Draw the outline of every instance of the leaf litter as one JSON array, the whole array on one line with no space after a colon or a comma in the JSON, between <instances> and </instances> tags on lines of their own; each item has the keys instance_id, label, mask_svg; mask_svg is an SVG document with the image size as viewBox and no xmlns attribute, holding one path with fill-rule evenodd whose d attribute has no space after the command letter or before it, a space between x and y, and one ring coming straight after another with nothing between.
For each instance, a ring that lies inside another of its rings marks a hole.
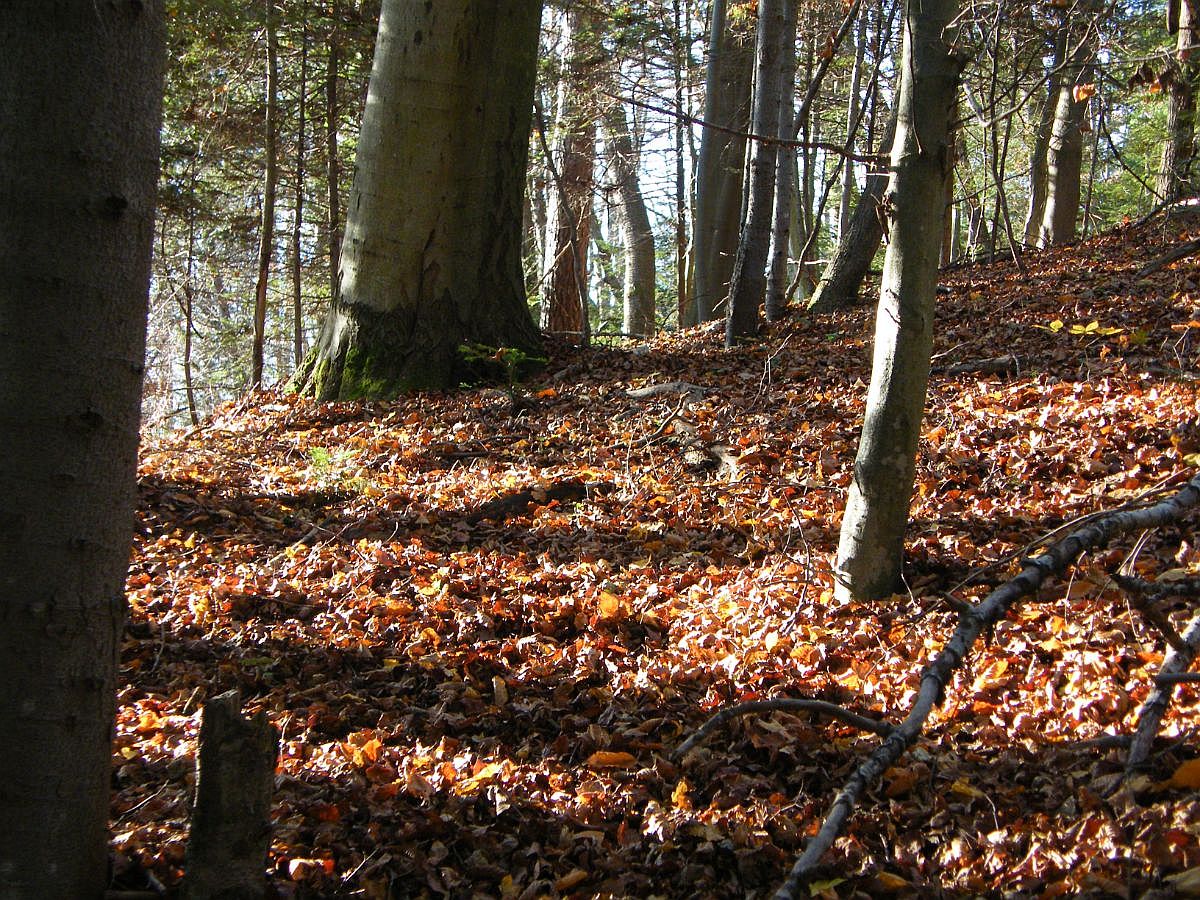
<instances>
[{"instance_id":1,"label":"leaf litter","mask_svg":"<svg viewBox=\"0 0 1200 900\"><path fill-rule=\"evenodd\" d=\"M870 309L772 325L759 345L726 352L714 327L661 337L643 350L552 348L519 417L503 392L482 388L375 403L318 403L266 393L220 411L200 429L144 443L114 752L113 834L119 867L175 886L182 874L200 707L207 697L238 687L248 708L265 710L283 735L273 815L272 886L279 897L768 897L873 739L839 723L782 710L733 722L678 763L670 752L723 706L789 696L835 702L874 719L899 715L957 620L946 594L975 601L1016 572L1020 559L1063 524L1187 481L1199 459L1200 265L1186 259L1145 278L1134 277L1144 259L1200 231L1198 220L1180 215L1026 258L1024 276L1009 262L946 272L902 593L874 605L835 602L830 571L869 377ZM833 851L813 896L1189 896L1200 879L1197 685L1179 684L1149 774L1133 792L1111 793L1124 757L1098 737L1129 733L1166 649L1107 576L1119 568L1147 579L1181 577L1200 569L1194 521L1097 554L1001 624L958 677L926 735L867 798ZM1014 356L1016 371L972 375L962 363ZM688 390L630 396L627 391L670 381ZM1182 601L1170 614L1177 626L1190 615Z\"/></svg>"}]
</instances>

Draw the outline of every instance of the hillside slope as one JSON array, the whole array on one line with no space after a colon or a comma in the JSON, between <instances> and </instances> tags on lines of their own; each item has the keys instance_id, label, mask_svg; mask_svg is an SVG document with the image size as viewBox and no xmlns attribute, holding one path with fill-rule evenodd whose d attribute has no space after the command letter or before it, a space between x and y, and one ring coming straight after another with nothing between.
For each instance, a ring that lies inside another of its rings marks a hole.
<instances>
[{"instance_id":1,"label":"hillside slope","mask_svg":"<svg viewBox=\"0 0 1200 900\"><path fill-rule=\"evenodd\" d=\"M116 845L131 880L142 865L170 885L181 870L199 706L206 697L239 686L250 707L266 709L284 734L271 865L281 897L768 897L851 768L878 740L838 724L781 713L737 722L680 764L668 754L715 710L737 700L783 696L831 699L873 717L902 714L925 661L956 624L945 594L974 600L1013 574L1019 557L1064 522L1188 480L1199 457L1200 260L1188 259L1141 279L1136 270L1171 244L1200 234L1200 219L1179 215L1044 254L946 273L903 594L871 607L833 602L829 572L869 374L870 309L774 326L757 347L723 351L717 329L692 330L635 350L556 351L516 418L503 392L483 388L377 404L317 405L291 397L259 394L197 429L144 446L137 546L129 580L131 619L123 651L113 816ZM1180 686L1151 775L1137 794L1106 801L1123 754L1091 739L1129 731L1165 648L1105 577L1123 564L1148 578L1200 567L1193 522L1093 557L999 628L949 693L926 738L873 792L830 857L825 896L1138 895L1200 865L1200 808L1184 762L1197 755L1197 686Z\"/></svg>"}]
</instances>

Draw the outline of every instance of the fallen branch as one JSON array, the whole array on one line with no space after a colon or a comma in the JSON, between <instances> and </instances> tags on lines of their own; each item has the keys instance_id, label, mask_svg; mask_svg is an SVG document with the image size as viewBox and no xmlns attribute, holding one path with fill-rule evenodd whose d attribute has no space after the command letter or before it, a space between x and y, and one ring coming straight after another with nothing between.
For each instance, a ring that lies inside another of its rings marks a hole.
<instances>
[{"instance_id":1,"label":"fallen branch","mask_svg":"<svg viewBox=\"0 0 1200 900\"><path fill-rule=\"evenodd\" d=\"M1155 677L1154 681L1157 686L1169 686L1184 683L1200 683L1200 673L1185 672L1167 674L1161 673Z\"/></svg>"},{"instance_id":2,"label":"fallen branch","mask_svg":"<svg viewBox=\"0 0 1200 900\"><path fill-rule=\"evenodd\" d=\"M533 488L510 493L486 502L462 518L465 523L473 525L487 519L502 521L524 514L534 506L545 506L552 502L569 503L582 501L591 494L612 489L607 483L586 483L576 479L569 479L543 487Z\"/></svg>"},{"instance_id":3,"label":"fallen branch","mask_svg":"<svg viewBox=\"0 0 1200 900\"><path fill-rule=\"evenodd\" d=\"M1159 631L1170 646L1177 651L1186 652L1186 643L1165 614L1157 605L1161 592L1154 590L1164 586L1141 579L1117 574L1112 576L1112 580L1127 593L1130 604L1152 625Z\"/></svg>"},{"instance_id":4,"label":"fallen branch","mask_svg":"<svg viewBox=\"0 0 1200 900\"><path fill-rule=\"evenodd\" d=\"M1018 375L1020 370L1020 363L1017 357L1012 355L998 357L965 361L956 364L935 368L935 372L948 375L968 374L987 375Z\"/></svg>"},{"instance_id":5,"label":"fallen branch","mask_svg":"<svg viewBox=\"0 0 1200 900\"><path fill-rule=\"evenodd\" d=\"M833 845L865 789L879 778L918 739L933 708L941 703L953 673L961 666L981 634L992 629L1022 597L1036 592L1046 580L1065 571L1083 553L1103 546L1114 537L1130 531L1163 525L1178 520L1185 510L1200 502L1200 474L1173 496L1147 508L1118 510L1101 516L1046 548L1039 556L1025 560L1022 572L961 615L959 627L922 673L920 687L908 715L850 777L833 802L819 830L796 861L788 877L775 896L777 900L796 900L809 895L804 885L826 851Z\"/></svg>"},{"instance_id":6,"label":"fallen branch","mask_svg":"<svg viewBox=\"0 0 1200 900\"><path fill-rule=\"evenodd\" d=\"M1179 245L1146 265L1136 273L1135 278L1141 279L1175 262L1200 251L1200 239L1195 239Z\"/></svg>"},{"instance_id":7,"label":"fallen branch","mask_svg":"<svg viewBox=\"0 0 1200 900\"><path fill-rule=\"evenodd\" d=\"M1200 645L1200 612L1191 619L1182 637L1183 646L1179 649L1172 648L1165 658L1159 674L1155 680L1156 686L1138 712L1138 723L1131 742L1126 762L1126 777L1133 775L1144 766L1148 758L1162 718L1168 708L1177 682L1159 683L1159 679L1183 675L1193 662Z\"/></svg>"},{"instance_id":8,"label":"fallen branch","mask_svg":"<svg viewBox=\"0 0 1200 900\"><path fill-rule=\"evenodd\" d=\"M888 723L859 714L831 702L800 698L775 698L770 700L749 701L725 708L714 715L671 754L674 759L680 759L702 742L713 732L734 718L754 713L774 711L811 712L835 719L856 728L886 737L895 729Z\"/></svg>"}]
</instances>

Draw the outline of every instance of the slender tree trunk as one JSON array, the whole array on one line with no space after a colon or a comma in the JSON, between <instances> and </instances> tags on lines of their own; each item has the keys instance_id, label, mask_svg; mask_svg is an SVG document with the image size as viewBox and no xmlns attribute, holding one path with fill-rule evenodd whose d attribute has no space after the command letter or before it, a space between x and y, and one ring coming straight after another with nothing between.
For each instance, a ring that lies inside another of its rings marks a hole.
<instances>
[{"instance_id":1,"label":"slender tree trunk","mask_svg":"<svg viewBox=\"0 0 1200 900\"><path fill-rule=\"evenodd\" d=\"M251 387L262 387L263 378L265 333L270 266L274 248L275 206L278 178L278 156L277 143L278 121L278 62L277 13L274 0L266 0L267 69L266 74L266 102L264 152L266 156L259 250L253 321L253 338Z\"/></svg>"},{"instance_id":2,"label":"slender tree trunk","mask_svg":"<svg viewBox=\"0 0 1200 900\"><path fill-rule=\"evenodd\" d=\"M691 307L689 276L690 269L687 214L689 207L687 176L685 165L685 124L688 113L684 93L684 76L690 44L690 24L686 21L681 0L673 0L672 6L674 21L673 38L672 42L675 116L674 134L675 170L675 251L678 315L680 319L686 318Z\"/></svg>"},{"instance_id":3,"label":"slender tree trunk","mask_svg":"<svg viewBox=\"0 0 1200 900\"><path fill-rule=\"evenodd\" d=\"M1064 68L1055 108L1054 123L1047 153L1047 199L1041 227L1039 244L1044 247L1073 240L1076 236L1081 194L1083 144L1082 127L1089 100L1075 89L1091 80L1094 49L1090 40L1077 42L1068 65Z\"/></svg>"},{"instance_id":4,"label":"slender tree trunk","mask_svg":"<svg viewBox=\"0 0 1200 900\"><path fill-rule=\"evenodd\" d=\"M780 63L788 29L788 11L794 8L785 0L760 0L756 52L756 67L752 132L760 138L754 141L750 163L748 208L730 282L730 295L725 342L727 347L735 346L739 340L757 334L759 326L758 308L764 297L778 153L778 144L771 139L779 133L780 96L781 90Z\"/></svg>"},{"instance_id":5,"label":"slender tree trunk","mask_svg":"<svg viewBox=\"0 0 1200 900\"><path fill-rule=\"evenodd\" d=\"M292 258L293 366L298 369L303 362L304 350L303 315L303 299L302 234L306 184L305 153L308 76L308 31L307 24L308 0L304 0L302 14L301 52L297 108L297 139L295 153L294 213L292 235Z\"/></svg>"},{"instance_id":6,"label":"slender tree trunk","mask_svg":"<svg viewBox=\"0 0 1200 900\"><path fill-rule=\"evenodd\" d=\"M706 82L704 120L712 126L703 129L697 163L695 214L693 218L693 251L695 262L690 309L680 324L684 327L708 321L715 317L727 293L738 243L744 172L745 139L737 135L748 130L753 59L752 45L745 33L730 27L727 21L727 0L713 0Z\"/></svg>"},{"instance_id":7,"label":"slender tree trunk","mask_svg":"<svg viewBox=\"0 0 1200 900\"><path fill-rule=\"evenodd\" d=\"M0 697L0 798L4 819L0 853L0 897L99 900L108 885L108 834L111 746L119 642L125 618L124 588L134 514L136 461L158 166L165 32L162 1L96 3L91 0L7 0L0 35L0 322L0 649L5 675Z\"/></svg>"},{"instance_id":8,"label":"slender tree trunk","mask_svg":"<svg viewBox=\"0 0 1200 900\"><path fill-rule=\"evenodd\" d=\"M771 251L769 257L764 307L765 318L770 322L777 321L783 315L788 287L788 270L791 206L794 190L792 179L794 149L781 143L777 150L773 217L771 232ZM785 33L781 40L779 136L782 142L788 142L792 136L796 71L796 6L793 0L783 0L784 6Z\"/></svg>"},{"instance_id":9,"label":"slender tree trunk","mask_svg":"<svg viewBox=\"0 0 1200 900\"><path fill-rule=\"evenodd\" d=\"M836 594L866 601L887 596L898 586L932 348L934 304L941 235L941 213L951 153L950 126L962 64L952 50L949 29L957 11L957 0L913 0L906 5L896 137L892 155L893 178L888 190L887 211L892 222L877 313L872 374L864 422L839 543Z\"/></svg>"},{"instance_id":10,"label":"slender tree trunk","mask_svg":"<svg viewBox=\"0 0 1200 900\"><path fill-rule=\"evenodd\" d=\"M358 143L355 176L341 258L340 295L293 384L322 399L393 396L410 389L455 387L465 373L460 347L469 342L537 354L541 345L527 309L521 267L522 198L527 162L541 4L538 0L446 0L425 4L384 0L366 107Z\"/></svg>"},{"instance_id":11,"label":"slender tree trunk","mask_svg":"<svg viewBox=\"0 0 1200 900\"><path fill-rule=\"evenodd\" d=\"M623 106L614 102L605 113L605 139L609 149L610 166L615 179L620 199L621 221L624 233L625 255L623 298L625 334L636 337L651 337L655 330L655 294L656 282L654 237L647 209L638 179L638 160Z\"/></svg>"},{"instance_id":12,"label":"slender tree trunk","mask_svg":"<svg viewBox=\"0 0 1200 900\"><path fill-rule=\"evenodd\" d=\"M331 0L330 13L332 22L327 42L327 59L325 77L325 125L327 200L326 234L329 252L330 298L331 307L337 304L340 279L340 253L342 238L340 215L340 171L338 141L339 104L338 99L339 44L338 37L339 0Z\"/></svg>"},{"instance_id":13,"label":"slender tree trunk","mask_svg":"<svg viewBox=\"0 0 1200 900\"><path fill-rule=\"evenodd\" d=\"M190 422L194 428L199 424L199 419L195 395L192 358L193 354L195 284L196 242L196 219L199 207L196 196L197 163L194 157L190 167L190 183L188 213L188 240L184 287L184 351L182 360L186 399Z\"/></svg>"},{"instance_id":14,"label":"slender tree trunk","mask_svg":"<svg viewBox=\"0 0 1200 900\"><path fill-rule=\"evenodd\" d=\"M808 307L812 313L826 313L850 307L857 304L861 287L883 237L887 214L881 204L889 182L890 154L896 127L896 114L893 110L879 143L877 154L883 164L869 174L864 191L860 196L846 234L840 239L833 256L827 264Z\"/></svg>"},{"instance_id":15,"label":"slender tree trunk","mask_svg":"<svg viewBox=\"0 0 1200 900\"><path fill-rule=\"evenodd\" d=\"M847 154L853 153L855 145L855 131L858 127L861 99L860 95L862 74L865 58L865 49L867 41L867 13L863 12L858 28L847 113L847 127L846 146ZM850 224L855 178L855 161L848 155L844 162L841 198L839 208L839 219L838 238L839 242L845 238Z\"/></svg>"},{"instance_id":16,"label":"slender tree trunk","mask_svg":"<svg viewBox=\"0 0 1200 900\"><path fill-rule=\"evenodd\" d=\"M564 72L559 84L555 129L559 137L554 149L556 180L549 197L545 268L548 273L541 301L541 327L545 332L561 335L576 343L586 344L588 335L588 259L594 176L596 125L582 87L586 37L590 24L590 15L577 6L564 12Z\"/></svg>"}]
</instances>

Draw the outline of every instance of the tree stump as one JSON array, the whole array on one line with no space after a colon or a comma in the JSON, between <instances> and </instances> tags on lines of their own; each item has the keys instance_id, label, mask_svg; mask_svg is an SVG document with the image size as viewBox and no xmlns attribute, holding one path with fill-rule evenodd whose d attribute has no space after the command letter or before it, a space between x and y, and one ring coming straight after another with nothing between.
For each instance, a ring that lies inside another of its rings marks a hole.
<instances>
[{"instance_id":1,"label":"tree stump","mask_svg":"<svg viewBox=\"0 0 1200 900\"><path fill-rule=\"evenodd\" d=\"M240 715L240 695L232 690L204 703L197 756L197 783L182 895L185 900L262 900L266 891L265 862L270 840L270 810L279 737L263 711L248 719Z\"/></svg>"}]
</instances>

